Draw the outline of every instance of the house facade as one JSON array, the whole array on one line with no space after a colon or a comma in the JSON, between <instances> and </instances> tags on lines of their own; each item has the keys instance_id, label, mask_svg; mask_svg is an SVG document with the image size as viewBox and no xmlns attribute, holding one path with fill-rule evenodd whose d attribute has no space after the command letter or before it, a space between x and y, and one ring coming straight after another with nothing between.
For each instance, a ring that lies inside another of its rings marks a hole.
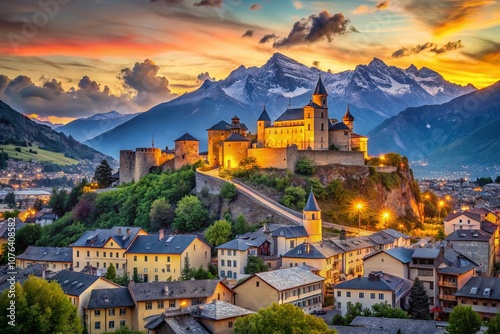
<instances>
[{"instance_id":1,"label":"house facade","mask_svg":"<svg viewBox=\"0 0 500 334\"><path fill-rule=\"evenodd\" d=\"M104 289L96 289L91 292L88 304L84 309L85 313L84 322L88 334L100 334L106 332L111 332L122 327L126 326L130 329L134 328L134 321L133 317L134 303L127 288L121 287L122 288Z\"/></svg>"},{"instance_id":2,"label":"house facade","mask_svg":"<svg viewBox=\"0 0 500 334\"><path fill-rule=\"evenodd\" d=\"M42 264L46 266L48 270L56 272L62 270L68 270L72 268L73 262L72 258L73 254L72 249L68 247L43 247L30 246L21 254L16 257L16 266L22 269L24 269L35 264Z\"/></svg>"},{"instance_id":3,"label":"house facade","mask_svg":"<svg viewBox=\"0 0 500 334\"><path fill-rule=\"evenodd\" d=\"M458 305L469 306L475 311L479 313L480 316L485 322L492 318L498 313L500 312L500 278L492 277L473 277L455 294L458 301Z\"/></svg>"}]
</instances>

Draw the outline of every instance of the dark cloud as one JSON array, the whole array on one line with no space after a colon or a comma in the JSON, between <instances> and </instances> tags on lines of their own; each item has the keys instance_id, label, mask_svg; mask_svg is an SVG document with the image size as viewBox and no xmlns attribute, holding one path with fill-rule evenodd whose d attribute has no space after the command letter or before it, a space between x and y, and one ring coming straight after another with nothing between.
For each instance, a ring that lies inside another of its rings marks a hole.
<instances>
[{"instance_id":1,"label":"dark cloud","mask_svg":"<svg viewBox=\"0 0 500 334\"><path fill-rule=\"evenodd\" d=\"M251 10L258 10L262 9L262 5L260 4L252 4L250 7Z\"/></svg>"},{"instance_id":2,"label":"dark cloud","mask_svg":"<svg viewBox=\"0 0 500 334\"><path fill-rule=\"evenodd\" d=\"M446 52L455 50L464 47L460 39L456 41L451 41L440 47L437 44L429 42L422 44L420 44L410 49L405 47L403 47L393 52L392 57L395 58L399 58L408 56L419 53L425 51L431 52L437 54L441 54Z\"/></svg>"},{"instance_id":3,"label":"dark cloud","mask_svg":"<svg viewBox=\"0 0 500 334\"><path fill-rule=\"evenodd\" d=\"M195 6L201 6L214 7L221 8L223 3L223 0L201 0L200 2L196 3L195 2Z\"/></svg>"},{"instance_id":4,"label":"dark cloud","mask_svg":"<svg viewBox=\"0 0 500 334\"><path fill-rule=\"evenodd\" d=\"M376 7L378 10L382 10L386 9L389 5L389 1L385 1L378 3L376 6Z\"/></svg>"},{"instance_id":5,"label":"dark cloud","mask_svg":"<svg viewBox=\"0 0 500 334\"><path fill-rule=\"evenodd\" d=\"M244 37L253 37L254 33L254 30L248 30L241 36Z\"/></svg>"},{"instance_id":6,"label":"dark cloud","mask_svg":"<svg viewBox=\"0 0 500 334\"><path fill-rule=\"evenodd\" d=\"M267 34L262 37L259 41L258 43L262 44L266 43L271 40L273 40L277 38L277 35L273 33L269 34Z\"/></svg>"},{"instance_id":7,"label":"dark cloud","mask_svg":"<svg viewBox=\"0 0 500 334\"><path fill-rule=\"evenodd\" d=\"M478 50L471 52L463 53L466 55L474 59L486 62L497 65L500 64L500 43L491 40L485 39L480 39L479 43L480 47ZM0 81L0 88L1 86L1 79Z\"/></svg>"},{"instance_id":8,"label":"dark cloud","mask_svg":"<svg viewBox=\"0 0 500 334\"><path fill-rule=\"evenodd\" d=\"M334 36L344 35L350 32L357 32L357 30L350 26L350 21L341 13L337 13L333 15L326 11L302 19L296 22L293 27L288 36L272 44L274 48L287 48L293 46L315 43L327 39L329 43L332 41Z\"/></svg>"},{"instance_id":9,"label":"dark cloud","mask_svg":"<svg viewBox=\"0 0 500 334\"><path fill-rule=\"evenodd\" d=\"M85 76L79 81L78 86L79 88L83 90L93 92L91 91L96 92L100 91L100 86L96 81L92 81L88 76Z\"/></svg>"}]
</instances>

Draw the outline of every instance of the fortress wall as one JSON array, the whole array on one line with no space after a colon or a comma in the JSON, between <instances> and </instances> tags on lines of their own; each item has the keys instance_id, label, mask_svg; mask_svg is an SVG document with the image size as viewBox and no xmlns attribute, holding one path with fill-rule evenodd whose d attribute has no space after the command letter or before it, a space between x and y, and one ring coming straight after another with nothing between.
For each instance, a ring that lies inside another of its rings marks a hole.
<instances>
[{"instance_id":1,"label":"fortress wall","mask_svg":"<svg viewBox=\"0 0 500 334\"><path fill-rule=\"evenodd\" d=\"M240 162L248 156L248 150L251 142L245 141L241 142L233 141L228 142L223 142L223 151L224 161L221 161L221 166L223 163L223 167L229 170L238 167Z\"/></svg>"},{"instance_id":2,"label":"fortress wall","mask_svg":"<svg viewBox=\"0 0 500 334\"><path fill-rule=\"evenodd\" d=\"M351 137L349 133L348 131L347 131L330 131L329 134L329 146L333 144L334 145L341 151L350 151ZM345 132L347 132L348 134L349 135L345 135Z\"/></svg>"},{"instance_id":3,"label":"fortress wall","mask_svg":"<svg viewBox=\"0 0 500 334\"><path fill-rule=\"evenodd\" d=\"M120 150L120 176L119 183L128 183L134 181L135 165L135 152L131 150Z\"/></svg>"},{"instance_id":4,"label":"fortress wall","mask_svg":"<svg viewBox=\"0 0 500 334\"><path fill-rule=\"evenodd\" d=\"M255 157L260 168L270 168L287 169L287 148L248 148L248 157Z\"/></svg>"},{"instance_id":5,"label":"fortress wall","mask_svg":"<svg viewBox=\"0 0 500 334\"><path fill-rule=\"evenodd\" d=\"M134 178L137 182L139 179L150 173L150 168L154 166L159 166L160 163L161 151L159 148L137 148L135 154L136 159L135 160L135 167Z\"/></svg>"},{"instance_id":6,"label":"fortress wall","mask_svg":"<svg viewBox=\"0 0 500 334\"><path fill-rule=\"evenodd\" d=\"M356 151L334 151L326 150L322 151L306 150L302 150L298 152L299 157L305 157L313 161L315 165L320 166L335 164L349 165L360 166L364 166L364 153Z\"/></svg>"},{"instance_id":7,"label":"fortress wall","mask_svg":"<svg viewBox=\"0 0 500 334\"><path fill-rule=\"evenodd\" d=\"M390 173L395 172L397 171L397 167L393 166L376 166L375 168L377 173Z\"/></svg>"},{"instance_id":8,"label":"fortress wall","mask_svg":"<svg viewBox=\"0 0 500 334\"><path fill-rule=\"evenodd\" d=\"M175 141L175 157L174 164L176 170L187 164L194 164L200 160L199 151L199 141Z\"/></svg>"},{"instance_id":9,"label":"fortress wall","mask_svg":"<svg viewBox=\"0 0 500 334\"><path fill-rule=\"evenodd\" d=\"M210 194L219 194L222 186L222 185L227 182L223 180L218 178L207 175L204 174L197 171L196 172L196 192L199 193L201 192L203 188L207 188Z\"/></svg>"}]
</instances>

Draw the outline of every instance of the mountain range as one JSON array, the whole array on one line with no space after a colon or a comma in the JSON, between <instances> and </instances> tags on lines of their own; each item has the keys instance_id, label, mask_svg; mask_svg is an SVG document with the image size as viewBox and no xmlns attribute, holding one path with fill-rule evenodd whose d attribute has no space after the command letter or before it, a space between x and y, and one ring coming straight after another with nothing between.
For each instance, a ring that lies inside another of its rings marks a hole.
<instances>
[{"instance_id":1,"label":"mountain range","mask_svg":"<svg viewBox=\"0 0 500 334\"><path fill-rule=\"evenodd\" d=\"M308 103L317 80L321 76L328 92L329 117L341 119L348 104L355 119L355 131L364 135L387 118L395 115L408 107L412 107L446 102L456 97L476 90L472 85L462 86L448 82L438 73L427 68L418 69L413 65L405 69L386 65L382 60L375 58L367 65L359 65L355 69L338 73L325 72L313 67L308 67L279 53L275 53L262 67L249 67L241 66L232 72L227 78L217 81L206 80L197 90L183 95L171 101L160 104L124 123L85 142L89 146L117 158L121 149L134 149L138 147L150 147L153 135L158 147L172 145L174 140L187 131L200 141L200 149L204 150L207 146L206 129L221 120L229 121L235 113L254 132L256 121L265 105L271 119L275 119L289 107L300 107Z\"/></svg>"},{"instance_id":2,"label":"mountain range","mask_svg":"<svg viewBox=\"0 0 500 334\"><path fill-rule=\"evenodd\" d=\"M64 125L65 124L59 123L53 123L49 121L46 121L38 119L35 117L31 117L29 118L38 124L40 124L45 125L53 129L55 129L59 127Z\"/></svg>"},{"instance_id":3,"label":"mountain range","mask_svg":"<svg viewBox=\"0 0 500 334\"><path fill-rule=\"evenodd\" d=\"M116 111L111 111L106 113L99 113L87 118L80 118L56 128L56 131L65 133L66 135L70 135L75 139L81 142L91 139L128 121L139 114L123 114Z\"/></svg>"},{"instance_id":4,"label":"mountain range","mask_svg":"<svg viewBox=\"0 0 500 334\"><path fill-rule=\"evenodd\" d=\"M71 137L55 131L48 126L39 124L27 117L16 111L0 100L0 144L12 144L21 146L29 144L35 144L42 149L55 152L62 153L67 157L79 160L88 160L92 162L99 162L107 158L111 163L113 159L101 153L86 145L82 144Z\"/></svg>"},{"instance_id":5,"label":"mountain range","mask_svg":"<svg viewBox=\"0 0 500 334\"><path fill-rule=\"evenodd\" d=\"M451 169L461 166L474 164L485 165L500 165L498 154L500 150L500 81L490 86L456 98L446 103L439 105L429 105L413 108L408 108L399 114L385 121L369 133L370 154L374 155L386 152L398 152L406 156L411 160L421 160L436 167Z\"/></svg>"}]
</instances>

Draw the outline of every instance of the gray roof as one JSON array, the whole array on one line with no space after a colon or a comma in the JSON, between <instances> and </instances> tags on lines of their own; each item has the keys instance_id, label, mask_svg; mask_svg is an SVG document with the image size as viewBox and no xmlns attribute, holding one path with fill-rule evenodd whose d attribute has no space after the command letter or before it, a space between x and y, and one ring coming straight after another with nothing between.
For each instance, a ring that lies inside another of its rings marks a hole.
<instances>
[{"instance_id":1,"label":"gray roof","mask_svg":"<svg viewBox=\"0 0 500 334\"><path fill-rule=\"evenodd\" d=\"M242 136L238 133L233 133L227 137L224 141L225 142L239 142L243 141L247 142L250 141L250 140Z\"/></svg>"},{"instance_id":2,"label":"gray roof","mask_svg":"<svg viewBox=\"0 0 500 334\"><path fill-rule=\"evenodd\" d=\"M492 277L471 277L467 283L459 290L455 294L455 296L460 297L468 297L480 299L484 299L500 301L500 278ZM489 294L487 290L485 295L485 288L486 289L489 289Z\"/></svg>"},{"instance_id":3,"label":"gray roof","mask_svg":"<svg viewBox=\"0 0 500 334\"><path fill-rule=\"evenodd\" d=\"M128 253L149 254L180 254L198 237L195 235L166 235L163 239L159 240L159 234L153 235L142 235L138 236L126 252Z\"/></svg>"},{"instance_id":4,"label":"gray roof","mask_svg":"<svg viewBox=\"0 0 500 334\"><path fill-rule=\"evenodd\" d=\"M322 81L321 76L320 76L318 80L317 84L314 90L313 94L323 94L327 95L327 92L325 87Z\"/></svg>"},{"instance_id":5,"label":"gray roof","mask_svg":"<svg viewBox=\"0 0 500 334\"><path fill-rule=\"evenodd\" d=\"M351 113L350 114L350 109L348 104L345 115L344 114L343 119L347 119L353 121L355 120Z\"/></svg>"},{"instance_id":6,"label":"gray roof","mask_svg":"<svg viewBox=\"0 0 500 334\"><path fill-rule=\"evenodd\" d=\"M304 243L297 246L285 253L282 257L289 258L319 259L324 259L329 258L333 256L338 255L344 252L333 243L328 240L324 240L326 241L311 243Z\"/></svg>"},{"instance_id":7,"label":"gray roof","mask_svg":"<svg viewBox=\"0 0 500 334\"><path fill-rule=\"evenodd\" d=\"M471 264L466 265L461 267L449 266L443 267L438 269L438 273L440 274L444 274L457 275L465 273L478 267L477 266L477 265L471 263Z\"/></svg>"},{"instance_id":8,"label":"gray roof","mask_svg":"<svg viewBox=\"0 0 500 334\"><path fill-rule=\"evenodd\" d=\"M66 247L43 247L30 246L24 251L25 252L15 257L18 258L16 259L35 261L60 262L72 262L73 257L72 254L72 248Z\"/></svg>"},{"instance_id":9,"label":"gray roof","mask_svg":"<svg viewBox=\"0 0 500 334\"><path fill-rule=\"evenodd\" d=\"M289 238L308 237L308 233L306 231L304 226L300 225L295 225L297 226L284 226L279 228L275 230L271 233L271 236L276 237L282 236L288 239Z\"/></svg>"},{"instance_id":10,"label":"gray roof","mask_svg":"<svg viewBox=\"0 0 500 334\"><path fill-rule=\"evenodd\" d=\"M348 238L345 240L340 240L340 238L329 238L330 242L334 243L337 247L341 249L345 252L349 252L355 250L373 247L378 244L375 243L367 237L363 236L364 237L358 237Z\"/></svg>"},{"instance_id":11,"label":"gray roof","mask_svg":"<svg viewBox=\"0 0 500 334\"><path fill-rule=\"evenodd\" d=\"M0 237L3 238L7 239L8 237L8 220L6 219L0 222ZM22 222L22 220L17 217L15 219L15 227L16 231L25 226L26 224Z\"/></svg>"},{"instance_id":12,"label":"gray roof","mask_svg":"<svg viewBox=\"0 0 500 334\"><path fill-rule=\"evenodd\" d=\"M368 277L360 277L354 278L350 280L341 282L335 285L334 289L368 290L387 291L391 291L396 292L397 290L398 295L403 295L411 289L412 285L412 281L382 272L378 272L373 277L371 272ZM402 289L398 289L401 285Z\"/></svg>"},{"instance_id":13,"label":"gray roof","mask_svg":"<svg viewBox=\"0 0 500 334\"><path fill-rule=\"evenodd\" d=\"M323 282L325 278L312 273L309 269L302 266L295 267L276 270L254 274L253 276L256 276L274 288L279 291L287 290L305 285L311 284L317 282ZM239 284L246 282L244 281Z\"/></svg>"},{"instance_id":14,"label":"gray roof","mask_svg":"<svg viewBox=\"0 0 500 334\"><path fill-rule=\"evenodd\" d=\"M480 224L481 230L491 234L495 233L499 226L487 220L483 220Z\"/></svg>"},{"instance_id":15,"label":"gray roof","mask_svg":"<svg viewBox=\"0 0 500 334\"><path fill-rule=\"evenodd\" d=\"M341 130L345 131L346 130L350 130L350 129L345 123L341 122L335 122L337 123L330 122L329 129L329 131L336 131Z\"/></svg>"},{"instance_id":16,"label":"gray roof","mask_svg":"<svg viewBox=\"0 0 500 334\"><path fill-rule=\"evenodd\" d=\"M190 299L191 298L205 298L213 295L217 286L221 281L214 279L212 280L191 280L185 281L163 282L135 283L130 283L129 288L135 300L139 301L158 300L164 300L184 298Z\"/></svg>"},{"instance_id":17,"label":"gray roof","mask_svg":"<svg viewBox=\"0 0 500 334\"><path fill-rule=\"evenodd\" d=\"M410 236L393 229L389 228L390 229L385 229L382 231L394 237L395 238L401 238L408 239L412 238Z\"/></svg>"},{"instance_id":18,"label":"gray roof","mask_svg":"<svg viewBox=\"0 0 500 334\"><path fill-rule=\"evenodd\" d=\"M193 136L186 132L186 133L175 140L174 139L174 143L176 141L199 141L199 140L193 137Z\"/></svg>"},{"instance_id":19,"label":"gray roof","mask_svg":"<svg viewBox=\"0 0 500 334\"><path fill-rule=\"evenodd\" d=\"M463 215L478 222L482 221L481 220L481 214L479 213L468 211L459 211L455 213L451 213L447 216L444 219L445 222L456 218L462 215Z\"/></svg>"},{"instance_id":20,"label":"gray roof","mask_svg":"<svg viewBox=\"0 0 500 334\"><path fill-rule=\"evenodd\" d=\"M440 249L436 248L416 248L413 253L412 258L429 259L433 259L437 258L440 252Z\"/></svg>"},{"instance_id":21,"label":"gray roof","mask_svg":"<svg viewBox=\"0 0 500 334\"><path fill-rule=\"evenodd\" d=\"M445 238L446 241L468 241L489 242L490 240L492 235L481 230L470 230L460 229L453 232L447 236Z\"/></svg>"},{"instance_id":22,"label":"gray roof","mask_svg":"<svg viewBox=\"0 0 500 334\"><path fill-rule=\"evenodd\" d=\"M35 264L30 266L25 269L16 272L15 279L16 283L22 284L29 276L33 275L38 277L42 277L47 268L44 264ZM6 273L11 271L9 270L7 265L6 272L0 272L0 293L10 287L10 281L6 280L12 276Z\"/></svg>"},{"instance_id":23,"label":"gray roof","mask_svg":"<svg viewBox=\"0 0 500 334\"><path fill-rule=\"evenodd\" d=\"M444 334L444 328L438 328L436 321L407 319L385 318L371 317L357 316L350 324L351 327L362 327L377 330L383 330L387 334L396 334L399 330L406 334L419 334L423 333L430 334ZM339 331L340 334L344 333Z\"/></svg>"},{"instance_id":24,"label":"gray roof","mask_svg":"<svg viewBox=\"0 0 500 334\"><path fill-rule=\"evenodd\" d=\"M303 211L320 211L319 205L318 204L316 200L312 190L311 190L309 194L308 199L304 208Z\"/></svg>"},{"instance_id":25,"label":"gray roof","mask_svg":"<svg viewBox=\"0 0 500 334\"><path fill-rule=\"evenodd\" d=\"M80 295L99 279L104 279L98 276L72 271L66 270L62 270L53 277L50 281L57 281L62 288L65 294L76 296Z\"/></svg>"},{"instance_id":26,"label":"gray roof","mask_svg":"<svg viewBox=\"0 0 500 334\"><path fill-rule=\"evenodd\" d=\"M216 247L216 249L229 249L234 250L245 251L252 247L258 247L260 246L268 240L264 237L250 237L248 238L245 237L241 238L237 238Z\"/></svg>"},{"instance_id":27,"label":"gray roof","mask_svg":"<svg viewBox=\"0 0 500 334\"><path fill-rule=\"evenodd\" d=\"M331 326L337 330L337 334L387 334L387 332L382 329L366 328L362 327L348 326Z\"/></svg>"},{"instance_id":28,"label":"gray roof","mask_svg":"<svg viewBox=\"0 0 500 334\"><path fill-rule=\"evenodd\" d=\"M106 242L111 238L123 249L129 248L131 242L141 229L142 228L136 227L118 226L114 226L110 229L103 229L89 230L84 233L73 245L79 247L92 247L99 248L103 247Z\"/></svg>"},{"instance_id":29,"label":"gray roof","mask_svg":"<svg viewBox=\"0 0 500 334\"><path fill-rule=\"evenodd\" d=\"M164 319L165 323L171 329L167 333L178 334L184 334L188 333L195 334L210 334L210 332L208 331L190 315L180 317L169 317Z\"/></svg>"},{"instance_id":30,"label":"gray roof","mask_svg":"<svg viewBox=\"0 0 500 334\"><path fill-rule=\"evenodd\" d=\"M261 114L258 119L258 121L271 121L271 120L265 108L265 106Z\"/></svg>"},{"instance_id":31,"label":"gray roof","mask_svg":"<svg viewBox=\"0 0 500 334\"><path fill-rule=\"evenodd\" d=\"M369 235L369 239L376 243L376 244L381 245L392 244L397 239L388 234L383 231L379 231Z\"/></svg>"},{"instance_id":32,"label":"gray roof","mask_svg":"<svg viewBox=\"0 0 500 334\"><path fill-rule=\"evenodd\" d=\"M275 122L289 121L296 120L303 120L304 118L304 108L295 108L291 109L289 108L276 119Z\"/></svg>"},{"instance_id":33,"label":"gray roof","mask_svg":"<svg viewBox=\"0 0 500 334\"><path fill-rule=\"evenodd\" d=\"M212 126L211 128L207 129L207 131L213 130L222 131L231 130L231 124L230 124L223 120L221 120L221 121ZM248 128L244 123L240 123L241 130L242 129L246 131L248 130Z\"/></svg>"},{"instance_id":34,"label":"gray roof","mask_svg":"<svg viewBox=\"0 0 500 334\"><path fill-rule=\"evenodd\" d=\"M90 309L114 308L125 307L130 307L134 306L134 302L128 289L124 287L120 288L100 289L92 290L87 308Z\"/></svg>"},{"instance_id":35,"label":"gray roof","mask_svg":"<svg viewBox=\"0 0 500 334\"><path fill-rule=\"evenodd\" d=\"M228 319L247 315L255 313L255 312L248 310L221 300L215 300L210 303L204 304L201 308L196 307L199 311L199 313L195 313L193 316L212 320L217 320Z\"/></svg>"},{"instance_id":36,"label":"gray roof","mask_svg":"<svg viewBox=\"0 0 500 334\"><path fill-rule=\"evenodd\" d=\"M395 247L397 248L392 248L387 250L383 250L373 253L369 254L364 257L364 259L366 259L379 254L384 253L388 254L389 255L399 261L403 263L410 263L412 259L412 255L414 251L414 249L407 248L403 247Z\"/></svg>"}]
</instances>

